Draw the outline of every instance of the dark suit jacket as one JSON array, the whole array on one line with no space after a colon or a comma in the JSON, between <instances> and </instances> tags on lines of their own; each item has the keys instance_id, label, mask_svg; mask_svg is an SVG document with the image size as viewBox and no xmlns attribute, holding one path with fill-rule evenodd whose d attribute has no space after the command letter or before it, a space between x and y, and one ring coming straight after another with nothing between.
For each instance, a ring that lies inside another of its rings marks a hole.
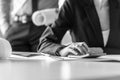
<instances>
[{"instance_id":1,"label":"dark suit jacket","mask_svg":"<svg viewBox=\"0 0 120 80\"><path fill-rule=\"evenodd\" d=\"M70 31L72 38L73 42L86 42L89 47L99 47L103 48L106 53L111 54L120 54L120 0L109 0L109 4L110 10L109 8L110 22L110 32L107 45L104 47L103 39L102 34L101 28L98 16L94 5L93 0L66 0L66 1L63 6L61 10L60 11L58 19L55 22L52 27L53 28L48 27L41 38L40 39L40 43L39 48L38 46L39 51L52 54L56 54L56 52L60 49L64 47L65 46L58 44L60 43L63 36L67 30L71 30Z\"/></svg>"},{"instance_id":2,"label":"dark suit jacket","mask_svg":"<svg viewBox=\"0 0 120 80\"><path fill-rule=\"evenodd\" d=\"M58 8L58 0L38 0L38 10L49 8ZM32 1L34 2L35 0Z\"/></svg>"}]
</instances>

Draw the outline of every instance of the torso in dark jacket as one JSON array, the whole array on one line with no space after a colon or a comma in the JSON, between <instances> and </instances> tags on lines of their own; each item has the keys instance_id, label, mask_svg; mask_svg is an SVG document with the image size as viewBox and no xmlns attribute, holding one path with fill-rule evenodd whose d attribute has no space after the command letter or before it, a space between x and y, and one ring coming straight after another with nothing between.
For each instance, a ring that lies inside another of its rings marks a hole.
<instances>
[{"instance_id":1,"label":"torso in dark jacket","mask_svg":"<svg viewBox=\"0 0 120 80\"><path fill-rule=\"evenodd\" d=\"M48 50L51 53L55 53L60 47L61 49L61 45L57 46L53 43L60 43L61 40L63 36L67 30L71 30L70 31L72 38L73 42L86 42L89 47L102 47L106 53L111 54L120 54L120 0L109 0L109 4L110 26L110 32L107 44L104 48L103 38L100 24L96 9L95 8L94 4L92 0L66 0L66 1L63 7L61 8L58 19L57 19L52 27L52 31L48 29L48 30L45 31L48 33L44 34L43 33L44 38L45 39L41 38L41 42L44 42L40 44L40 51L45 52L47 52ZM47 34L47 37L44 36ZM47 45L50 43L51 45ZM51 34L49 33L52 32ZM57 48L54 47L56 46ZM51 43L52 41L52 44Z\"/></svg>"}]
</instances>

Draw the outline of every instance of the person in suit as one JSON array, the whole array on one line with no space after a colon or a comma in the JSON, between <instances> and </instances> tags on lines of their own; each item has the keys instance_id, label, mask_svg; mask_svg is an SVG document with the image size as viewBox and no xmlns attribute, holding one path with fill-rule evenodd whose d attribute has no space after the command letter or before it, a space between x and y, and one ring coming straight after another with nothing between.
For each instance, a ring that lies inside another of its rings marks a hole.
<instances>
[{"instance_id":1,"label":"person in suit","mask_svg":"<svg viewBox=\"0 0 120 80\"><path fill-rule=\"evenodd\" d=\"M58 0L0 0L0 26L1 24L0 28L2 32L4 38L6 38L11 44L13 51L18 51L31 52L35 52L37 51L37 47L39 42L39 38L44 30L45 30L46 27L44 25L38 26L34 25L31 19L32 14L36 11L39 10L47 9L52 8L58 8Z\"/></svg>"},{"instance_id":2,"label":"person in suit","mask_svg":"<svg viewBox=\"0 0 120 80\"><path fill-rule=\"evenodd\" d=\"M59 13L59 15L57 19L52 25L52 27L47 27L42 36L40 39L40 43L38 48L38 52L48 53L48 54L60 56L76 55L81 55L85 54L90 53L89 51L97 53L101 53L103 52L109 54L120 54L120 0L65 0L65 1ZM63 37L67 30L69 30L72 38L72 43L68 45L61 45L61 41Z\"/></svg>"}]
</instances>

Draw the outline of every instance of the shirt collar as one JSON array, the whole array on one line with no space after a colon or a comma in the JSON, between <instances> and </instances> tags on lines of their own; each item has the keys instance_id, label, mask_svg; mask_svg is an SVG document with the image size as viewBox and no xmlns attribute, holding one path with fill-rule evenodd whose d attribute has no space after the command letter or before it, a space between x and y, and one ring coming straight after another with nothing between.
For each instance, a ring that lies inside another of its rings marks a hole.
<instances>
[{"instance_id":1,"label":"shirt collar","mask_svg":"<svg viewBox=\"0 0 120 80\"><path fill-rule=\"evenodd\" d=\"M108 0L93 0L94 3L96 7L100 9L105 6L106 8L108 5Z\"/></svg>"}]
</instances>

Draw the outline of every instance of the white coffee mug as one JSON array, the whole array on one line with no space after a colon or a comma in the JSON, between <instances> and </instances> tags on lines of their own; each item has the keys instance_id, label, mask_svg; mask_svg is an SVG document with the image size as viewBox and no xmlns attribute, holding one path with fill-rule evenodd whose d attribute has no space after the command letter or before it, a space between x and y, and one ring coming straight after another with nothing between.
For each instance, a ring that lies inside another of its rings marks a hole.
<instances>
[{"instance_id":1,"label":"white coffee mug","mask_svg":"<svg viewBox=\"0 0 120 80\"><path fill-rule=\"evenodd\" d=\"M12 48L9 42L10 41L5 40L7 39L1 38L0 39L0 59L8 59L10 56L12 52Z\"/></svg>"},{"instance_id":2,"label":"white coffee mug","mask_svg":"<svg viewBox=\"0 0 120 80\"><path fill-rule=\"evenodd\" d=\"M46 9L37 11L33 13L32 18L33 23L37 26L46 25L48 25L52 23L56 20L58 16L57 9L56 8L52 8L50 9Z\"/></svg>"}]
</instances>

